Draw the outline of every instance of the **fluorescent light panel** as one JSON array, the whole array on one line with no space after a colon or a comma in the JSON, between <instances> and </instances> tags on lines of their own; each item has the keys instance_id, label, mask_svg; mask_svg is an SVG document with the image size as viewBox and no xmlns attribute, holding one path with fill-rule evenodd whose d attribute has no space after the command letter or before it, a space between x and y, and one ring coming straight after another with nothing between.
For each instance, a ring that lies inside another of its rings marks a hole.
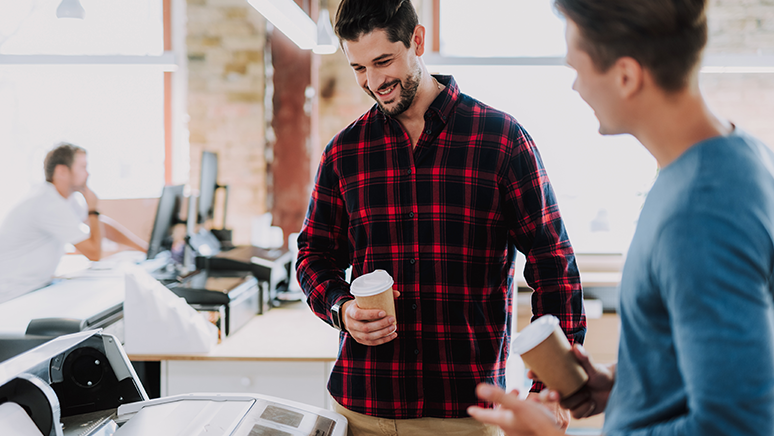
<instances>
[{"instance_id":1,"label":"fluorescent light panel","mask_svg":"<svg viewBox=\"0 0 774 436\"><path fill-rule=\"evenodd\" d=\"M317 26L307 14L292 0L248 0L248 3L252 6L276 27L297 45L300 49L312 49L316 46L317 32Z\"/></svg>"}]
</instances>

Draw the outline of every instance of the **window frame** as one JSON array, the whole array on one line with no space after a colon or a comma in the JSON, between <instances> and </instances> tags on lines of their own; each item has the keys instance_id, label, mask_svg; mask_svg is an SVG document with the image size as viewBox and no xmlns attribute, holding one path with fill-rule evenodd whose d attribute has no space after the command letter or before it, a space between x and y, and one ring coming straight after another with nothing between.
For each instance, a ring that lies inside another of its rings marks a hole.
<instances>
[{"instance_id":1,"label":"window frame","mask_svg":"<svg viewBox=\"0 0 774 436\"><path fill-rule=\"evenodd\" d=\"M490 57L466 57L441 55L440 50L440 34L441 0L423 0L420 12L420 21L426 24L426 45L429 49L423 56L424 63L430 68L449 66L478 66L482 67L505 66L567 66L564 56L546 56L540 57L518 56ZM705 54L699 74L715 74L732 73L755 74L774 74L774 54L760 54ZM603 254L592 250L588 254ZM610 253L614 254L626 254L624 253Z\"/></svg>"},{"instance_id":2,"label":"window frame","mask_svg":"<svg viewBox=\"0 0 774 436\"><path fill-rule=\"evenodd\" d=\"M22 55L0 55L0 66L25 66L42 65L65 66L136 66L155 67L164 77L164 180L166 185L187 183L189 174L189 145L185 119L187 100L187 56L185 48L186 20L186 0L161 0L163 11L163 53L159 55L44 55L40 54Z\"/></svg>"}]
</instances>

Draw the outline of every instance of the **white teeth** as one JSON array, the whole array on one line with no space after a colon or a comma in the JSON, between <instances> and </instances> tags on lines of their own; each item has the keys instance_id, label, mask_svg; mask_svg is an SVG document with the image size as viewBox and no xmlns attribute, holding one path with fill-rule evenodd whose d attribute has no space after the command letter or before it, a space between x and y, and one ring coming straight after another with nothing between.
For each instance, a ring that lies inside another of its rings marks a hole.
<instances>
[{"instance_id":1,"label":"white teeth","mask_svg":"<svg viewBox=\"0 0 774 436\"><path fill-rule=\"evenodd\" d=\"M388 94L394 89L395 85L394 85L388 89L384 91L377 91L378 94L382 95L386 95Z\"/></svg>"}]
</instances>

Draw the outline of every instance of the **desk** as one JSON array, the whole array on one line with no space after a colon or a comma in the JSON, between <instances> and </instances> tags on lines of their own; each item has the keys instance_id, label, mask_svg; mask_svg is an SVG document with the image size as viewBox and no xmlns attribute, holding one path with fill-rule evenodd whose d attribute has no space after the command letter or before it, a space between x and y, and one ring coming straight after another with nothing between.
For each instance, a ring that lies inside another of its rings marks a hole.
<instances>
[{"instance_id":1,"label":"desk","mask_svg":"<svg viewBox=\"0 0 774 436\"><path fill-rule=\"evenodd\" d=\"M621 272L585 272L581 271L580 274L581 281L583 288L606 287L616 287L620 284L621 276ZM516 277L517 286L521 288L528 288L529 286L522 274L518 274Z\"/></svg>"},{"instance_id":2,"label":"desk","mask_svg":"<svg viewBox=\"0 0 774 436\"><path fill-rule=\"evenodd\" d=\"M338 351L338 332L315 316L304 302L297 302L273 309L262 315L255 317L207 354L169 355L128 355L131 361L161 361L161 396L195 392L226 392L243 393L250 392L279 397L323 408L329 408L329 402L326 384Z\"/></svg>"},{"instance_id":3,"label":"desk","mask_svg":"<svg viewBox=\"0 0 774 436\"><path fill-rule=\"evenodd\" d=\"M622 255L618 254L576 254L576 260L583 288L616 288L620 283L622 270L624 261ZM523 254L518 253L516 258L515 267L515 280L518 287L523 288L529 287L524 277L523 272L526 264L526 260Z\"/></svg>"}]
</instances>

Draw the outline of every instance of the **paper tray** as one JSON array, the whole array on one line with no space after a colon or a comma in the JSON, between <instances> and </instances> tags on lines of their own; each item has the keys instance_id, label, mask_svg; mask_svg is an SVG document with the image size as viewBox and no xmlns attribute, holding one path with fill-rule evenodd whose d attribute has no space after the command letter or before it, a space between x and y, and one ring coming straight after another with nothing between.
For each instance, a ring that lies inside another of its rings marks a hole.
<instances>
[{"instance_id":1,"label":"paper tray","mask_svg":"<svg viewBox=\"0 0 774 436\"><path fill-rule=\"evenodd\" d=\"M342 416L330 411L277 398L255 394L186 394L119 406L117 421L121 426L114 436L153 436L157 435L184 436L195 434L243 436L345 436L347 431L347 420Z\"/></svg>"}]
</instances>

